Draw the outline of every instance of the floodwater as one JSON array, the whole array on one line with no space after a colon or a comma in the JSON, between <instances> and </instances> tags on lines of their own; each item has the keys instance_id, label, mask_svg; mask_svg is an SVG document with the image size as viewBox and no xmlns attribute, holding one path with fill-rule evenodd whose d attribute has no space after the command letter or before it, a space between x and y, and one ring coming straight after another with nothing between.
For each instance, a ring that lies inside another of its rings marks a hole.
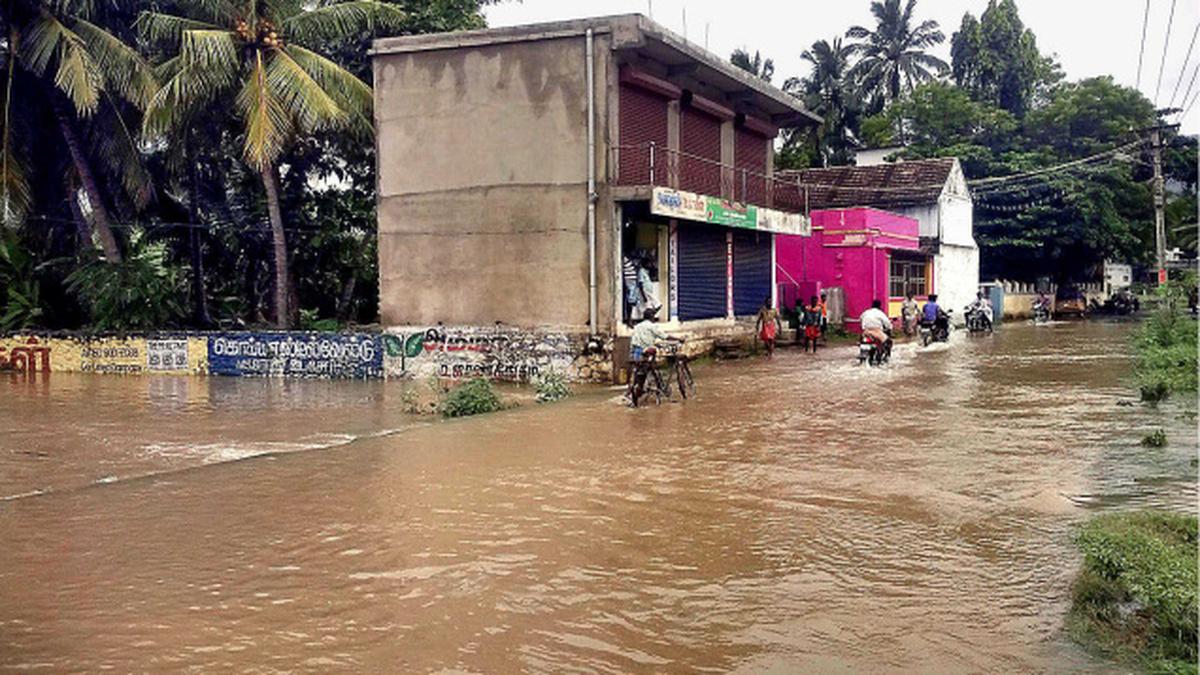
<instances>
[{"instance_id":1,"label":"floodwater","mask_svg":"<svg viewBox=\"0 0 1200 675\"><path fill-rule=\"evenodd\" d=\"M1077 559L1072 529L1098 510L1147 506L1195 510L1195 406L1143 407L1128 386L1127 323L1007 325L992 338L956 334L950 349L900 346L889 368L857 368L849 347L698 367L699 399L630 411L603 389L553 405L447 422L403 415L400 383L304 382L202 378L86 376L0 377L0 619L0 668L6 671L395 672L1103 672L1111 668L1073 646L1061 631ZM1158 427L1168 431L1168 449L1142 449L1140 437Z\"/></svg>"}]
</instances>

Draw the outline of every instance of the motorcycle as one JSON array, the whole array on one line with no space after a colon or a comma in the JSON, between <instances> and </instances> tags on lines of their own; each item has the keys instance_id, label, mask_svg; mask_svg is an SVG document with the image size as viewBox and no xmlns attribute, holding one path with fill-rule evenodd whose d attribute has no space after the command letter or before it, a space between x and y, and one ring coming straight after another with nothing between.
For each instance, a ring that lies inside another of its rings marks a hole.
<instances>
[{"instance_id":1,"label":"motorcycle","mask_svg":"<svg viewBox=\"0 0 1200 675\"><path fill-rule=\"evenodd\" d=\"M1035 323L1042 324L1049 322L1051 319L1051 313L1050 306L1046 303L1039 303L1041 302L1033 304L1033 318Z\"/></svg>"},{"instance_id":2,"label":"motorcycle","mask_svg":"<svg viewBox=\"0 0 1200 675\"><path fill-rule=\"evenodd\" d=\"M922 320L920 324L920 333L922 346L927 346L932 342L948 342L951 328L950 314L952 310L939 310L939 320L935 322L930 322Z\"/></svg>"},{"instance_id":3,"label":"motorcycle","mask_svg":"<svg viewBox=\"0 0 1200 675\"><path fill-rule=\"evenodd\" d=\"M985 305L971 305L966 308L964 314L967 329L971 333L993 332L993 323L991 315L990 307Z\"/></svg>"},{"instance_id":4,"label":"motorcycle","mask_svg":"<svg viewBox=\"0 0 1200 675\"><path fill-rule=\"evenodd\" d=\"M871 366L879 366L890 361L891 343L890 339L882 343L871 337L864 334L860 339L858 360L860 365L865 363Z\"/></svg>"}]
</instances>

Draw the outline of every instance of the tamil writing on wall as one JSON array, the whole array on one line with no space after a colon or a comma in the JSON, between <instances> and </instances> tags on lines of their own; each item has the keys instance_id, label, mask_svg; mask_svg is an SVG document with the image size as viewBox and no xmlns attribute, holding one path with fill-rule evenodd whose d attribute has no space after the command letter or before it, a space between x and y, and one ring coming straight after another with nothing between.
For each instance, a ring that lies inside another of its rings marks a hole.
<instances>
[{"instance_id":1,"label":"tamil writing on wall","mask_svg":"<svg viewBox=\"0 0 1200 675\"><path fill-rule=\"evenodd\" d=\"M290 377L357 378L359 379L383 377L383 355L379 336L366 334L300 333L229 333L209 336L207 359L210 373L217 375Z\"/></svg>"}]
</instances>

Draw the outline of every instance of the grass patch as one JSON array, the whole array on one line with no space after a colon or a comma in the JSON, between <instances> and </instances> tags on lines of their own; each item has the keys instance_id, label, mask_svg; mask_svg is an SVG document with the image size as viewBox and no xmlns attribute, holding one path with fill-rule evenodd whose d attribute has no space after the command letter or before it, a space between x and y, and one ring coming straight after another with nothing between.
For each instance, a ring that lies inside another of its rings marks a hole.
<instances>
[{"instance_id":1,"label":"grass patch","mask_svg":"<svg viewBox=\"0 0 1200 675\"><path fill-rule=\"evenodd\" d=\"M438 406L439 412L445 417L449 418L470 416L498 411L504 407L501 399L491 382L483 378L474 378L458 385L445 392Z\"/></svg>"},{"instance_id":2,"label":"grass patch","mask_svg":"<svg viewBox=\"0 0 1200 675\"><path fill-rule=\"evenodd\" d=\"M1169 442L1165 433L1162 429L1159 429L1147 435L1141 440L1141 445L1145 447L1159 448L1166 447Z\"/></svg>"},{"instance_id":3,"label":"grass patch","mask_svg":"<svg viewBox=\"0 0 1200 675\"><path fill-rule=\"evenodd\" d=\"M1197 533L1196 517L1160 512L1145 511L1101 515L1091 520L1080 531L1076 540L1084 555L1083 567L1072 588L1073 605L1068 617L1068 631L1076 641L1117 661L1140 666L1153 673L1197 673Z\"/></svg>"}]
</instances>

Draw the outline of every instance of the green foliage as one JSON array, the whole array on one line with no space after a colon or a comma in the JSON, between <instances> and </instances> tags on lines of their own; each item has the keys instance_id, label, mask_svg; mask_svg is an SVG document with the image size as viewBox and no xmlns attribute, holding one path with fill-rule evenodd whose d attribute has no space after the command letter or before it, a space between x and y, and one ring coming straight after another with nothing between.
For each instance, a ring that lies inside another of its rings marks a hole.
<instances>
[{"instance_id":1,"label":"green foliage","mask_svg":"<svg viewBox=\"0 0 1200 675\"><path fill-rule=\"evenodd\" d=\"M871 11L876 21L874 29L854 25L846 32L846 37L857 40L849 49L860 57L848 73L858 83L864 98L873 112L881 109L886 103L898 99L902 94L948 70L948 66L940 59L927 53L929 49L943 42L945 38L936 21L927 20L915 25L914 11L917 0L906 0L902 8L900 0L885 0L871 3Z\"/></svg>"},{"instance_id":2,"label":"green foliage","mask_svg":"<svg viewBox=\"0 0 1200 675\"><path fill-rule=\"evenodd\" d=\"M1056 62L1040 55L1033 32L1024 27L1013 0L990 0L980 20L966 12L959 30L952 36L951 69L954 83L968 92L973 99L998 107L1020 118L1032 106L1036 94L1061 78Z\"/></svg>"},{"instance_id":3,"label":"green foliage","mask_svg":"<svg viewBox=\"0 0 1200 675\"><path fill-rule=\"evenodd\" d=\"M1144 401L1155 402L1175 393L1193 392L1197 391L1197 323L1187 312L1188 292L1194 292L1197 277L1190 275L1184 281L1172 281L1157 291L1157 306L1135 335L1134 344L1137 357L1135 375Z\"/></svg>"},{"instance_id":4,"label":"green foliage","mask_svg":"<svg viewBox=\"0 0 1200 675\"><path fill-rule=\"evenodd\" d=\"M1197 655L1197 519L1193 516L1156 512L1130 512L1098 516L1085 525L1078 534L1077 542L1084 555L1083 568L1073 587L1073 604L1069 621L1072 635L1082 642L1123 660L1140 661L1156 671L1194 672ZM1192 670L1176 670L1190 665Z\"/></svg>"},{"instance_id":5,"label":"green foliage","mask_svg":"<svg viewBox=\"0 0 1200 675\"><path fill-rule=\"evenodd\" d=\"M141 233L135 232L130 239L128 254L120 264L93 259L72 271L66 278L68 291L79 296L89 312L90 328L100 331L151 330L176 326L185 314L182 299L184 295L179 272L168 260L166 243L150 242Z\"/></svg>"},{"instance_id":6,"label":"green foliage","mask_svg":"<svg viewBox=\"0 0 1200 675\"><path fill-rule=\"evenodd\" d=\"M754 76L766 82L770 82L773 76L775 68L773 60L769 58L764 59L757 50L752 56L747 50L738 48L732 53L730 59L731 63Z\"/></svg>"},{"instance_id":7,"label":"green foliage","mask_svg":"<svg viewBox=\"0 0 1200 675\"><path fill-rule=\"evenodd\" d=\"M452 388L443 396L438 409L444 417L451 418L482 414L497 411L503 408L503 404L494 387L489 380L482 378L474 378Z\"/></svg>"},{"instance_id":8,"label":"green foliage","mask_svg":"<svg viewBox=\"0 0 1200 675\"><path fill-rule=\"evenodd\" d=\"M33 257L25 248L16 232L12 231L0 231L0 289L4 290L0 298L0 331L8 331L40 325L44 313L41 300L41 283L38 277L38 267Z\"/></svg>"},{"instance_id":9,"label":"green foliage","mask_svg":"<svg viewBox=\"0 0 1200 675\"><path fill-rule=\"evenodd\" d=\"M535 380L536 398L537 402L544 403L558 401L569 397L571 393L565 374L557 371L548 371L539 375Z\"/></svg>"},{"instance_id":10,"label":"green foliage","mask_svg":"<svg viewBox=\"0 0 1200 675\"><path fill-rule=\"evenodd\" d=\"M1161 429L1158 429L1142 438L1141 445L1146 447L1159 448L1166 447L1168 440L1165 431Z\"/></svg>"}]
</instances>

